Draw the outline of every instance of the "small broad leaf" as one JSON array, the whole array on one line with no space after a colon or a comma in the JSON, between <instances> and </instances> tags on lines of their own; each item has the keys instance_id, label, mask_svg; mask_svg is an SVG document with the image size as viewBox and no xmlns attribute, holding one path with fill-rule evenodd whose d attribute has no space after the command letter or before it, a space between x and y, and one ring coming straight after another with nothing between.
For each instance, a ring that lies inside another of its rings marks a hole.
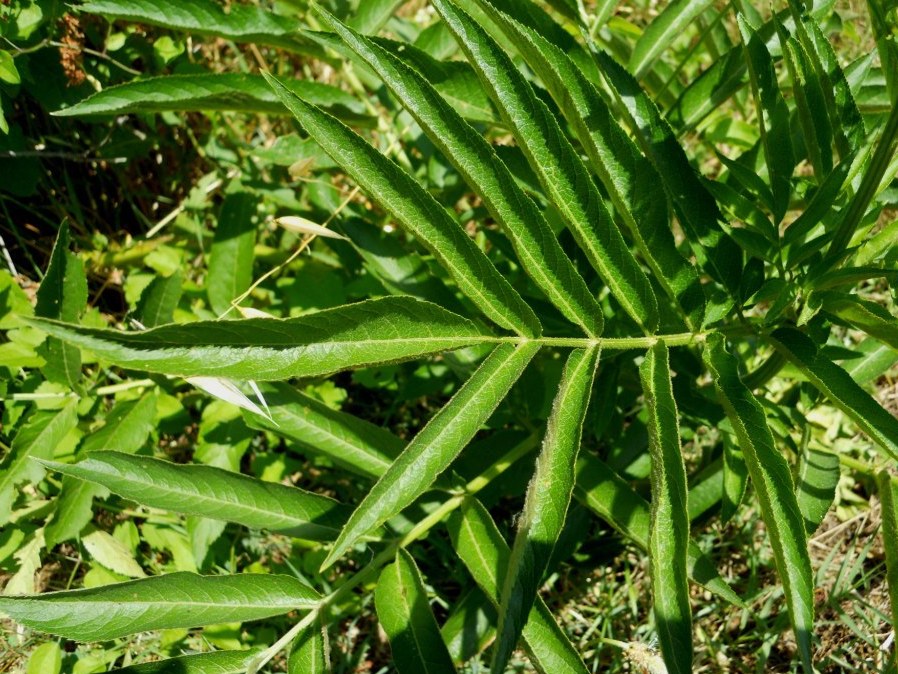
<instances>
[{"instance_id":1,"label":"small broad leaf","mask_svg":"<svg viewBox=\"0 0 898 674\"><path fill-rule=\"evenodd\" d=\"M537 97L533 89L499 45L469 16L449 2L436 0L434 5L461 46L515 137L547 195L592 265L628 314L648 332L654 332L658 322L657 300L652 289L611 217L586 167L544 102Z\"/></svg>"},{"instance_id":2,"label":"small broad leaf","mask_svg":"<svg viewBox=\"0 0 898 674\"><path fill-rule=\"evenodd\" d=\"M100 484L122 497L144 505L187 514L234 522L253 528L286 531L300 538L332 539L346 517L340 504L329 498L277 483L267 482L211 466L193 465L179 465L153 458L105 451L92 453L77 463L67 464L45 461L44 465L61 473Z\"/></svg>"},{"instance_id":3,"label":"small broad leaf","mask_svg":"<svg viewBox=\"0 0 898 674\"><path fill-rule=\"evenodd\" d=\"M143 631L255 620L283 614L299 609L310 609L317 606L320 597L316 592L295 578L271 574L251 574L204 576L186 572L170 574L95 588L17 596L0 596L0 610L21 624L36 630L80 641L104 641Z\"/></svg>"},{"instance_id":4,"label":"small broad leaf","mask_svg":"<svg viewBox=\"0 0 898 674\"><path fill-rule=\"evenodd\" d=\"M70 240L68 223L64 223L59 230L46 273L37 292L35 316L72 322L77 321L87 302L87 283L83 262L69 250ZM46 363L43 369L44 374L49 381L61 383L71 388L76 386L81 377L81 355L78 348L51 337L41 351Z\"/></svg>"},{"instance_id":5,"label":"small broad leaf","mask_svg":"<svg viewBox=\"0 0 898 674\"><path fill-rule=\"evenodd\" d=\"M325 626L317 621L298 634L292 645L288 659L288 674L327 674L332 671L328 650Z\"/></svg>"},{"instance_id":6,"label":"small broad leaf","mask_svg":"<svg viewBox=\"0 0 898 674\"><path fill-rule=\"evenodd\" d=\"M403 549L398 549L395 561L384 568L379 577L375 594L375 604L379 621L389 637L394 665L401 674L456 672L455 668L430 607L426 591L418 569L411 555Z\"/></svg>"},{"instance_id":7,"label":"small broad leaf","mask_svg":"<svg viewBox=\"0 0 898 674\"><path fill-rule=\"evenodd\" d=\"M809 536L816 531L834 502L837 486L841 475L838 455L832 452L805 446L801 455L796 485L798 505L804 518L807 532Z\"/></svg>"},{"instance_id":8,"label":"small broad leaf","mask_svg":"<svg viewBox=\"0 0 898 674\"><path fill-rule=\"evenodd\" d=\"M768 531L778 573L785 590L786 601L801 659L806 670L812 671L813 595L813 581L804 524L795 494L789 467L783 455L777 450L762 407L758 401L739 378L736 359L725 350L722 336L716 334L709 337L704 354L704 359L714 379L719 401L723 406L741 446L754 489L760 502L762 515Z\"/></svg>"},{"instance_id":9,"label":"small broad leaf","mask_svg":"<svg viewBox=\"0 0 898 674\"><path fill-rule=\"evenodd\" d=\"M651 526L650 505L628 483L597 457L581 452L577 468L577 483L573 495L588 508L643 550L648 550ZM687 553L687 565L690 578L725 600L737 606L745 606L743 601L720 576L713 562L694 542L690 541Z\"/></svg>"},{"instance_id":10,"label":"small broad leaf","mask_svg":"<svg viewBox=\"0 0 898 674\"><path fill-rule=\"evenodd\" d=\"M583 422L587 411L600 350L593 348L588 350L575 349L569 357L554 402L541 452L537 459L535 470L526 494L524 506L502 588L499 614L498 639L490 670L503 671L515 647L530 613L553 549L564 525L575 479L575 465L580 446Z\"/></svg>"},{"instance_id":11,"label":"small broad leaf","mask_svg":"<svg viewBox=\"0 0 898 674\"><path fill-rule=\"evenodd\" d=\"M691 327L701 326L704 298L695 269L677 250L669 224L668 200L657 198L663 187L657 171L620 127L599 92L570 57L533 28L524 25L508 14L498 11L490 0L477 0L481 6L515 44L533 70L540 78L573 127L590 161L590 166L602 181L618 213L624 221L641 254L655 273L655 277L669 295L683 307ZM604 263L618 266L612 273L618 286L616 294L624 297L630 312L651 311L651 299L644 302L637 299L645 282L644 273L624 256L619 260L610 256ZM653 321L651 317L640 315L634 319L648 327Z\"/></svg>"},{"instance_id":12,"label":"small broad leaf","mask_svg":"<svg viewBox=\"0 0 898 674\"><path fill-rule=\"evenodd\" d=\"M258 649L251 650L221 651L176 657L164 660L145 663L114 670L115 674L244 674L250 661L259 653Z\"/></svg>"},{"instance_id":13,"label":"small broad leaf","mask_svg":"<svg viewBox=\"0 0 898 674\"><path fill-rule=\"evenodd\" d=\"M206 376L261 380L319 376L351 368L394 362L495 340L470 321L435 305L406 298L394 297L366 301L285 320L249 319L222 321L203 321L136 332L91 329L53 321L29 319L35 326L55 336L87 349L99 356L124 367L180 376Z\"/></svg>"},{"instance_id":14,"label":"small broad leaf","mask_svg":"<svg viewBox=\"0 0 898 674\"><path fill-rule=\"evenodd\" d=\"M6 524L9 520L13 503L16 495L15 487L22 482L36 482L44 476L44 469L32 459L51 459L57 447L65 437L77 424L77 402L70 402L57 411L35 411L20 428L12 442L9 452L0 463L0 524Z\"/></svg>"},{"instance_id":15,"label":"small broad leaf","mask_svg":"<svg viewBox=\"0 0 898 674\"><path fill-rule=\"evenodd\" d=\"M258 198L248 192L237 192L229 193L222 203L208 262L208 270L205 284L212 309L218 316L226 313L231 306L231 302L250 286L253 278L253 267L256 226L254 219L257 207Z\"/></svg>"},{"instance_id":16,"label":"small broad leaf","mask_svg":"<svg viewBox=\"0 0 898 674\"><path fill-rule=\"evenodd\" d=\"M501 326L532 337L542 330L536 315L447 211L407 173L338 121L297 96L272 76L265 74L269 82L282 101L305 129L338 164L374 199L395 216L444 266L463 293L476 303L486 316Z\"/></svg>"},{"instance_id":17,"label":"small broad leaf","mask_svg":"<svg viewBox=\"0 0 898 674\"><path fill-rule=\"evenodd\" d=\"M470 498L450 516L448 527L454 548L476 583L493 604L498 608L504 573L510 560L511 552L488 512L476 499ZM543 674L586 674L587 670L577 651L558 626L541 597L536 597L522 631L523 644L534 667Z\"/></svg>"},{"instance_id":18,"label":"small broad leaf","mask_svg":"<svg viewBox=\"0 0 898 674\"><path fill-rule=\"evenodd\" d=\"M553 303L568 319L579 325L591 336L598 336L603 328L601 308L555 237L539 208L515 181L511 173L486 140L451 107L424 78L369 40L350 30L329 14L321 14L324 18L354 52L376 72L436 145L482 199L487 208L509 238L526 272Z\"/></svg>"},{"instance_id":19,"label":"small broad leaf","mask_svg":"<svg viewBox=\"0 0 898 674\"><path fill-rule=\"evenodd\" d=\"M512 386L539 349L539 344L526 343L516 347L506 344L499 345L448 402L413 439L371 490L353 513L322 566L328 568L363 536L409 505L426 490L460 453L505 397Z\"/></svg>"},{"instance_id":20,"label":"small broad leaf","mask_svg":"<svg viewBox=\"0 0 898 674\"><path fill-rule=\"evenodd\" d=\"M313 43L301 37L302 22L294 18L273 13L259 6L249 5L237 5L226 8L214 0L192 0L188 3L171 0L90 0L79 6L79 11L177 30L261 45L265 44L303 53L321 56L321 50Z\"/></svg>"},{"instance_id":21,"label":"small broad leaf","mask_svg":"<svg viewBox=\"0 0 898 674\"><path fill-rule=\"evenodd\" d=\"M332 409L323 403L300 392L288 384L281 383L264 387L264 393L268 406L270 417L250 413L243 415L251 427L265 429L287 438L309 452L327 457L337 464L363 476L377 478L383 474L405 445L401 439L381 427L349 414Z\"/></svg>"},{"instance_id":22,"label":"small broad leaf","mask_svg":"<svg viewBox=\"0 0 898 674\"><path fill-rule=\"evenodd\" d=\"M652 464L651 479L651 527L649 547L654 612L662 653L669 672L687 673L692 671L693 648L687 572L689 533L686 473L680 444L678 414L671 381L668 348L660 341L648 351L640 370L648 418L649 444Z\"/></svg>"},{"instance_id":23,"label":"small broad leaf","mask_svg":"<svg viewBox=\"0 0 898 674\"><path fill-rule=\"evenodd\" d=\"M184 277L182 272L179 270L167 277L156 276L142 293L134 311L136 318L146 329L172 322L174 314L183 292Z\"/></svg>"},{"instance_id":24,"label":"small broad leaf","mask_svg":"<svg viewBox=\"0 0 898 674\"><path fill-rule=\"evenodd\" d=\"M714 3L709 0L674 0L665 6L664 10L655 18L643 32L634 48L629 61L629 69L637 79L641 79L648 72L656 58L678 38L682 35L683 31L690 27L701 14Z\"/></svg>"},{"instance_id":25,"label":"small broad leaf","mask_svg":"<svg viewBox=\"0 0 898 674\"><path fill-rule=\"evenodd\" d=\"M105 531L95 530L82 537L81 541L84 547L93 559L107 569L126 577L133 578L141 578L146 576L144 571L134 558L130 550L120 541Z\"/></svg>"},{"instance_id":26,"label":"small broad leaf","mask_svg":"<svg viewBox=\"0 0 898 674\"><path fill-rule=\"evenodd\" d=\"M881 406L851 378L848 373L821 353L810 338L794 328L781 328L770 334L770 340L776 348L807 377L810 382L828 398L831 403L841 410L850 418L893 459L898 459L898 420Z\"/></svg>"},{"instance_id":27,"label":"small broad leaf","mask_svg":"<svg viewBox=\"0 0 898 674\"><path fill-rule=\"evenodd\" d=\"M156 112L229 111L280 115L285 113L284 107L261 75L230 73L204 73L171 75L142 79L106 88L75 104L53 113L60 117L133 114ZM302 97L348 123L369 126L373 123L358 99L336 87L308 80L294 79L288 83L289 88Z\"/></svg>"}]
</instances>

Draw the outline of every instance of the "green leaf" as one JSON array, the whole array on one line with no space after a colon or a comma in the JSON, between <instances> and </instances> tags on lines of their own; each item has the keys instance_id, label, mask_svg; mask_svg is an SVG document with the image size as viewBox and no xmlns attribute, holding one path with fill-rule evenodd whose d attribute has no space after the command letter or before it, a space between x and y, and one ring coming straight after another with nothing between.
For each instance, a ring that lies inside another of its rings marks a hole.
<instances>
[{"instance_id":1,"label":"green leaf","mask_svg":"<svg viewBox=\"0 0 898 674\"><path fill-rule=\"evenodd\" d=\"M659 55L687 30L705 10L714 3L710 0L672 0L664 9L648 26L637 41L629 60L628 69L638 79L642 79Z\"/></svg>"},{"instance_id":2,"label":"green leaf","mask_svg":"<svg viewBox=\"0 0 898 674\"><path fill-rule=\"evenodd\" d=\"M597 50L595 57L614 94L628 118L638 144L657 170L673 203L680 222L687 233L687 239L699 262L711 276L733 292L738 292L742 267L742 254L736 243L725 233L720 224L723 218L714 198L704 186L669 125L655 104L630 74L612 58L603 52Z\"/></svg>"},{"instance_id":3,"label":"green leaf","mask_svg":"<svg viewBox=\"0 0 898 674\"><path fill-rule=\"evenodd\" d=\"M257 650L221 651L176 657L164 660L135 665L114 670L115 674L244 674L250 661L258 654Z\"/></svg>"},{"instance_id":4,"label":"green leaf","mask_svg":"<svg viewBox=\"0 0 898 674\"><path fill-rule=\"evenodd\" d=\"M403 4L403 0L368 0L359 3L359 7L348 22L355 29L364 34L374 34L382 28L397 9Z\"/></svg>"},{"instance_id":5,"label":"green leaf","mask_svg":"<svg viewBox=\"0 0 898 674\"><path fill-rule=\"evenodd\" d=\"M272 574L251 574L204 576L186 572L179 572L165 575L88 589L54 592L36 595L0 596L0 610L26 627L80 641L105 641L142 631L176 628L188 628L219 623L250 621L316 607L319 600L317 593L306 585L292 577Z\"/></svg>"},{"instance_id":6,"label":"green leaf","mask_svg":"<svg viewBox=\"0 0 898 674\"><path fill-rule=\"evenodd\" d=\"M793 328L781 328L771 334L770 339L776 349L801 371L815 387L823 393L833 405L840 409L850 418L893 459L898 459L898 420L882 407L852 379L848 373L823 355L810 338Z\"/></svg>"},{"instance_id":7,"label":"green leaf","mask_svg":"<svg viewBox=\"0 0 898 674\"><path fill-rule=\"evenodd\" d=\"M482 653L495 638L495 626L497 622L497 614L493 606L478 586L473 586L462 597L453 604L451 612L441 628L441 635L455 664L461 664Z\"/></svg>"},{"instance_id":8,"label":"green leaf","mask_svg":"<svg viewBox=\"0 0 898 674\"><path fill-rule=\"evenodd\" d=\"M648 417L649 447L652 461L651 482L651 526L649 544L654 612L662 653L669 672L692 672L693 649L687 568L689 533L686 473L680 444L678 414L671 381L668 349L662 341L648 350L640 372Z\"/></svg>"},{"instance_id":9,"label":"green leaf","mask_svg":"<svg viewBox=\"0 0 898 674\"><path fill-rule=\"evenodd\" d=\"M62 668L63 654L59 644L52 642L45 642L34 649L29 658L27 668L24 674L60 674Z\"/></svg>"},{"instance_id":10,"label":"green leaf","mask_svg":"<svg viewBox=\"0 0 898 674\"><path fill-rule=\"evenodd\" d=\"M287 383L263 387L263 392L271 419L244 410L244 417L251 427L267 430L289 439L307 451L327 457L336 464L363 476L377 478L383 474L405 445L402 440L385 429L352 415L338 411L298 391Z\"/></svg>"},{"instance_id":11,"label":"green leaf","mask_svg":"<svg viewBox=\"0 0 898 674\"><path fill-rule=\"evenodd\" d=\"M104 16L111 19L121 19L170 29L260 45L269 45L321 57L321 51L311 42L301 37L302 22L294 18L276 14L254 5L238 5L226 7L213 0L192 0L188 3L171 0L89 0L78 7L80 11Z\"/></svg>"},{"instance_id":12,"label":"green leaf","mask_svg":"<svg viewBox=\"0 0 898 674\"><path fill-rule=\"evenodd\" d=\"M746 493L748 481L748 471L744 455L731 433L725 432L722 439L723 447L723 498L721 506L721 520L727 522L734 516Z\"/></svg>"},{"instance_id":13,"label":"green leaf","mask_svg":"<svg viewBox=\"0 0 898 674\"><path fill-rule=\"evenodd\" d=\"M265 75L281 99L308 132L336 162L344 168L368 194L396 217L443 265L464 293L474 301L486 316L501 326L527 336L539 335L540 326L535 314L443 207L408 174L335 119L303 101L270 75Z\"/></svg>"},{"instance_id":14,"label":"green leaf","mask_svg":"<svg viewBox=\"0 0 898 674\"><path fill-rule=\"evenodd\" d=\"M462 507L451 515L447 525L454 548L476 583L493 604L498 608L504 570L508 567L511 556L511 552L488 512L476 499L470 498L463 503ZM558 626L541 597L536 597L521 635L530 660L536 669L543 674L586 674L587 670L577 651Z\"/></svg>"},{"instance_id":15,"label":"green leaf","mask_svg":"<svg viewBox=\"0 0 898 674\"><path fill-rule=\"evenodd\" d=\"M898 350L898 320L887 310L879 304L861 299L853 295L826 293L823 298L822 309L852 326L876 338L894 348Z\"/></svg>"},{"instance_id":16,"label":"green leaf","mask_svg":"<svg viewBox=\"0 0 898 674\"><path fill-rule=\"evenodd\" d=\"M60 227L46 273L37 292L35 311L36 316L72 322L77 321L87 302L87 283L83 262L69 250L70 240L68 223L63 223ZM60 383L72 388L76 386L81 377L81 357L79 349L51 337L40 353L47 362L42 371L49 381Z\"/></svg>"},{"instance_id":17,"label":"green leaf","mask_svg":"<svg viewBox=\"0 0 898 674\"><path fill-rule=\"evenodd\" d=\"M760 502L762 515L768 531L778 573L784 588L786 601L802 663L807 671L812 671L812 646L814 594L813 580L803 519L797 501L788 464L783 456L776 448L773 436L767 424L763 408L739 378L736 359L725 350L723 337L716 334L709 337L704 354L704 360L714 379L719 401L723 406L738 439L746 461L753 486Z\"/></svg>"},{"instance_id":18,"label":"green leaf","mask_svg":"<svg viewBox=\"0 0 898 674\"><path fill-rule=\"evenodd\" d=\"M157 112L228 111L265 114L286 114L283 105L262 76L238 73L206 73L169 75L138 80L106 88L71 106L57 111L54 115L63 117L105 115L138 114ZM296 94L348 123L367 126L374 122L357 99L336 87L308 80L292 79L286 85Z\"/></svg>"},{"instance_id":19,"label":"green leaf","mask_svg":"<svg viewBox=\"0 0 898 674\"><path fill-rule=\"evenodd\" d=\"M627 226L641 254L655 273L655 277L669 295L682 306L692 327L701 326L704 300L696 270L677 250L669 224L669 211L666 199L656 198L663 189L661 177L617 123L601 95L576 64L564 52L544 38L540 33L498 10L487 0L478 0L480 5L515 44L533 70L540 78L575 130L589 159L591 168L599 176L617 211ZM643 311L636 321L649 327L654 323L651 317L653 291L644 289L645 275L631 260L627 250L622 259L609 258L608 262L619 266L613 273L621 286L618 293L635 299L630 302L631 312ZM645 303L637 299L644 295L650 298Z\"/></svg>"},{"instance_id":20,"label":"green leaf","mask_svg":"<svg viewBox=\"0 0 898 674\"><path fill-rule=\"evenodd\" d=\"M773 199L773 216L776 223L780 222L788 208L791 189L790 179L795 163L791 139L788 108L778 86L772 58L760 35L739 15L739 26L746 48L748 67L760 123L761 136ZM829 170L820 172L821 177Z\"/></svg>"},{"instance_id":21,"label":"green leaf","mask_svg":"<svg viewBox=\"0 0 898 674\"><path fill-rule=\"evenodd\" d=\"M327 674L332 671L328 650L325 625L316 622L300 632L294 640L288 659L288 674Z\"/></svg>"},{"instance_id":22,"label":"green leaf","mask_svg":"<svg viewBox=\"0 0 898 674\"><path fill-rule=\"evenodd\" d=\"M398 549L395 562L384 568L378 580L375 595L375 603L378 620L389 638L394 665L401 674L452 672L456 671L435 619L418 569L412 557L403 549Z\"/></svg>"},{"instance_id":23,"label":"green leaf","mask_svg":"<svg viewBox=\"0 0 898 674\"><path fill-rule=\"evenodd\" d=\"M467 319L425 302L398 297L366 301L285 320L257 319L222 321L203 321L136 332L91 329L53 321L29 319L33 324L46 332L89 350L101 357L124 367L180 376L208 376L260 381L326 375L345 369L395 362L494 340Z\"/></svg>"},{"instance_id":24,"label":"green leaf","mask_svg":"<svg viewBox=\"0 0 898 674\"><path fill-rule=\"evenodd\" d=\"M885 550L887 582L890 600L893 625L898 625L898 481L887 470L882 470L877 476L877 487L882 506L882 538Z\"/></svg>"},{"instance_id":25,"label":"green leaf","mask_svg":"<svg viewBox=\"0 0 898 674\"><path fill-rule=\"evenodd\" d=\"M23 482L35 483L43 477L44 469L36 462L32 460L37 458L48 459L52 458L57 447L69 432L74 429L77 423L77 402L73 401L56 411L35 411L20 428L12 442L9 452L0 464L0 524L6 524L9 520L13 503L16 495L15 486Z\"/></svg>"},{"instance_id":26,"label":"green leaf","mask_svg":"<svg viewBox=\"0 0 898 674\"><path fill-rule=\"evenodd\" d=\"M738 44L718 58L684 89L667 115L668 122L681 132L689 131L697 127L711 112L720 109L721 105L743 86L746 66L744 45Z\"/></svg>"},{"instance_id":27,"label":"green leaf","mask_svg":"<svg viewBox=\"0 0 898 674\"><path fill-rule=\"evenodd\" d=\"M73 464L44 461L45 466L61 473L100 484L122 497L150 507L238 523L251 528L284 531L301 538L327 540L333 538L345 518L343 508L332 499L278 483L268 482L211 466L197 465L178 465L162 460L110 451L91 452L87 457Z\"/></svg>"},{"instance_id":28,"label":"green leaf","mask_svg":"<svg viewBox=\"0 0 898 674\"><path fill-rule=\"evenodd\" d=\"M515 647L532 608L552 551L564 525L575 480L575 465L580 446L583 422L588 408L591 390L600 354L599 347L586 350L574 350L569 357L553 405L541 451L525 497L525 502L502 587L499 613L498 636L490 671L503 671Z\"/></svg>"},{"instance_id":29,"label":"green leaf","mask_svg":"<svg viewBox=\"0 0 898 674\"><path fill-rule=\"evenodd\" d=\"M509 238L526 272L553 303L568 319L579 325L591 336L599 336L603 326L601 308L555 237L544 217L533 201L515 181L510 171L499 159L489 143L452 108L424 78L369 40L347 28L329 14L322 14L324 18L354 52L374 70L441 151L482 199L487 208Z\"/></svg>"},{"instance_id":30,"label":"green leaf","mask_svg":"<svg viewBox=\"0 0 898 674\"><path fill-rule=\"evenodd\" d=\"M15 65L13 56L7 51L0 51L0 81L4 82L11 85L18 85L21 81L20 75Z\"/></svg>"},{"instance_id":31,"label":"green leaf","mask_svg":"<svg viewBox=\"0 0 898 674\"><path fill-rule=\"evenodd\" d=\"M205 282L212 310L219 315L225 314L231 308L231 302L249 287L253 278L253 267L256 226L255 217L258 202L256 197L248 192L232 192L225 197L220 210L211 249L211 256L208 262L208 271Z\"/></svg>"},{"instance_id":32,"label":"green leaf","mask_svg":"<svg viewBox=\"0 0 898 674\"><path fill-rule=\"evenodd\" d=\"M837 486L841 475L838 455L832 452L809 447L805 447L801 455L796 485L798 505L804 518L806 530L809 536L816 531L834 502Z\"/></svg>"},{"instance_id":33,"label":"green leaf","mask_svg":"<svg viewBox=\"0 0 898 674\"><path fill-rule=\"evenodd\" d=\"M492 414L539 349L538 344L526 343L518 347L505 344L499 345L448 402L415 437L366 496L353 513L322 566L328 568L362 537L410 504L425 491L450 464Z\"/></svg>"},{"instance_id":34,"label":"green leaf","mask_svg":"<svg viewBox=\"0 0 898 674\"><path fill-rule=\"evenodd\" d=\"M869 384L875 381L892 367L898 360L898 351L869 336L856 347L859 357L847 362L845 368L852 379L862 386Z\"/></svg>"},{"instance_id":35,"label":"green leaf","mask_svg":"<svg viewBox=\"0 0 898 674\"><path fill-rule=\"evenodd\" d=\"M606 464L593 455L581 453L577 467L577 481L573 495L588 508L643 550L648 550L651 526L650 506L635 490ZM690 578L725 600L737 606L743 606L744 602L720 576L712 561L695 543L690 541L688 549L688 570Z\"/></svg>"},{"instance_id":36,"label":"green leaf","mask_svg":"<svg viewBox=\"0 0 898 674\"><path fill-rule=\"evenodd\" d=\"M544 102L538 98L530 85L501 48L465 13L448 2L437 0L433 4L443 17L502 114L546 193L591 263L628 314L649 332L655 331L658 321L657 301L649 284L612 219L587 169Z\"/></svg>"},{"instance_id":37,"label":"green leaf","mask_svg":"<svg viewBox=\"0 0 898 674\"><path fill-rule=\"evenodd\" d=\"M156 276L144 290L141 295L134 312L137 319L144 327L150 328L172 322L174 313L177 307L183 292L184 276L180 269L168 277Z\"/></svg>"}]
</instances>

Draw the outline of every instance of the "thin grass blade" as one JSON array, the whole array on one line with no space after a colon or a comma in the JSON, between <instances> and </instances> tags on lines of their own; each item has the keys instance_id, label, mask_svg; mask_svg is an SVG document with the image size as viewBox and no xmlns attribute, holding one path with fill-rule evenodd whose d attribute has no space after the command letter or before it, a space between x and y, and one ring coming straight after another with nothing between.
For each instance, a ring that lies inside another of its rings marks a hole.
<instances>
[{"instance_id":1,"label":"thin grass blade","mask_svg":"<svg viewBox=\"0 0 898 674\"><path fill-rule=\"evenodd\" d=\"M643 32L636 44L629 60L628 69L638 79L642 79L649 70L658 56L688 29L702 13L714 3L710 0L675 0L665 6L663 11L655 18Z\"/></svg>"}]
</instances>

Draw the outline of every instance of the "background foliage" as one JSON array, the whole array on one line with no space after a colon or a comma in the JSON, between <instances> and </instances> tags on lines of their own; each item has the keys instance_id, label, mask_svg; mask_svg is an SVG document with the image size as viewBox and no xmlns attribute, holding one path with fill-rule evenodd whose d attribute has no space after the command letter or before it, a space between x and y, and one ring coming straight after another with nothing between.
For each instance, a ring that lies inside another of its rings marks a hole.
<instances>
[{"instance_id":1,"label":"background foliage","mask_svg":"<svg viewBox=\"0 0 898 674\"><path fill-rule=\"evenodd\" d=\"M887 1L790 4L455 1L187 2L21 0L0 4L0 201L5 271L0 272L2 427L0 567L6 666L31 672L268 671L617 671L766 671L880 671L895 667L892 632L898 559L894 469L898 446L894 383L898 344L895 311L898 19Z\"/></svg>"}]
</instances>

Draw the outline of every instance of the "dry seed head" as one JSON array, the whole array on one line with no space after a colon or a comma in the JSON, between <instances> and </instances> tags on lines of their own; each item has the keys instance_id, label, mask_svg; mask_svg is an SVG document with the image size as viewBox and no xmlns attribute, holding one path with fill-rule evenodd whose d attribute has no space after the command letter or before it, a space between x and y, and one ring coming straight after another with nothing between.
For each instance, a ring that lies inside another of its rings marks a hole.
<instances>
[{"instance_id":1,"label":"dry seed head","mask_svg":"<svg viewBox=\"0 0 898 674\"><path fill-rule=\"evenodd\" d=\"M329 229L300 216L283 216L274 221L279 225L289 231L298 233L337 239L345 239L347 238Z\"/></svg>"},{"instance_id":2,"label":"dry seed head","mask_svg":"<svg viewBox=\"0 0 898 674\"><path fill-rule=\"evenodd\" d=\"M625 657L645 674L669 674L662 657L652 648L648 645L637 642L630 642L624 650Z\"/></svg>"}]
</instances>

